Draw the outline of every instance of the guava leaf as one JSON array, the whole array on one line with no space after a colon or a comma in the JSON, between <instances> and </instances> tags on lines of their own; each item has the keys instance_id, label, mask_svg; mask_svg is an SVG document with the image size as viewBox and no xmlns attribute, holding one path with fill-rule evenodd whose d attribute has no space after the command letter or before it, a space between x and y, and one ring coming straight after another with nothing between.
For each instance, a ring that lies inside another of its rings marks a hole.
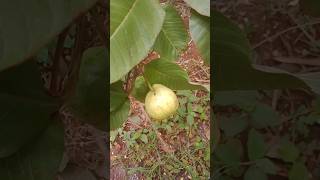
<instances>
[{"instance_id":1,"label":"guava leaf","mask_svg":"<svg viewBox=\"0 0 320 180\"><path fill-rule=\"evenodd\" d=\"M122 87L122 83L123 82L119 81L118 82L111 84L110 91L110 95L111 99L110 104L110 114L110 129L113 130L118 128L127 120L129 113L130 107L130 103L128 98Z\"/></svg>"},{"instance_id":2,"label":"guava leaf","mask_svg":"<svg viewBox=\"0 0 320 180\"><path fill-rule=\"evenodd\" d=\"M63 126L61 122L56 121L50 124L40 136L25 146L22 147L19 151L12 155L12 156L0 159L0 178L6 180L55 180L55 176L59 169L60 164L63 156L64 148L64 131ZM32 120L27 118L25 119Z\"/></svg>"},{"instance_id":3,"label":"guava leaf","mask_svg":"<svg viewBox=\"0 0 320 180\"><path fill-rule=\"evenodd\" d=\"M48 125L50 121L50 117L52 113L58 110L58 103L46 94L42 82L37 64L33 61L27 61L22 64L5 70L0 73L0 81L2 84L0 88L0 158L9 156L18 151L21 147L29 142L44 130Z\"/></svg>"},{"instance_id":4,"label":"guava leaf","mask_svg":"<svg viewBox=\"0 0 320 180\"><path fill-rule=\"evenodd\" d=\"M210 0L184 0L188 5L200 14L205 16L209 16L210 18Z\"/></svg>"},{"instance_id":5,"label":"guava leaf","mask_svg":"<svg viewBox=\"0 0 320 180\"><path fill-rule=\"evenodd\" d=\"M107 86L107 51L105 47L93 47L85 51L82 58L78 81L75 94L71 97L68 103L74 113L82 120L94 125L99 129L106 130L107 116Z\"/></svg>"},{"instance_id":6,"label":"guava leaf","mask_svg":"<svg viewBox=\"0 0 320 180\"><path fill-rule=\"evenodd\" d=\"M164 19L165 13L157 0L127 0L123 1L115 0L110 0L110 34L111 32L110 39L110 83L116 82L118 80L127 73L145 57L153 46L154 43L161 29Z\"/></svg>"},{"instance_id":7,"label":"guava leaf","mask_svg":"<svg viewBox=\"0 0 320 180\"><path fill-rule=\"evenodd\" d=\"M10 1L0 1L0 71L21 63L28 58L29 58L54 37L60 33L74 18L91 7L98 0L79 0L75 1L55 0L44 0L40 1L36 0L20 1L16 0Z\"/></svg>"},{"instance_id":8,"label":"guava leaf","mask_svg":"<svg viewBox=\"0 0 320 180\"><path fill-rule=\"evenodd\" d=\"M205 64L210 65L210 17L203 16L194 11L193 10L190 18L189 27L191 36L196 45L197 48L200 52L201 57L204 59Z\"/></svg>"},{"instance_id":9,"label":"guava leaf","mask_svg":"<svg viewBox=\"0 0 320 180\"><path fill-rule=\"evenodd\" d=\"M188 75L179 65L174 62L166 60L159 58L161 59L154 60L149 63L145 66L145 70L144 74L148 81L152 84L162 84L173 90L187 90L202 89L206 90L203 86L191 84L189 80Z\"/></svg>"},{"instance_id":10,"label":"guava leaf","mask_svg":"<svg viewBox=\"0 0 320 180\"><path fill-rule=\"evenodd\" d=\"M143 79L143 76L140 76L136 78L135 82L134 87L131 93L133 97L134 97L141 102L144 102L146 96L149 91L148 85L147 87L144 77Z\"/></svg>"},{"instance_id":11,"label":"guava leaf","mask_svg":"<svg viewBox=\"0 0 320 180\"><path fill-rule=\"evenodd\" d=\"M158 52L160 55L160 57L169 60L175 61L178 57L184 48L186 48L188 41L188 34L185 26L181 17L178 13L176 9L170 5L168 5L164 7L165 13L166 11L164 22L161 30L154 45L154 50Z\"/></svg>"}]
</instances>

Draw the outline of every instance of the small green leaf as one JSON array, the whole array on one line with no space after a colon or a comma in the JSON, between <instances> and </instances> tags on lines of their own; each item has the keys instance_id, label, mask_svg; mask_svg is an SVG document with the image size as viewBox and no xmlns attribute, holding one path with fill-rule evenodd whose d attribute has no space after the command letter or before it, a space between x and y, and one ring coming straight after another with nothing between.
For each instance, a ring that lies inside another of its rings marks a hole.
<instances>
[{"instance_id":1,"label":"small green leaf","mask_svg":"<svg viewBox=\"0 0 320 180\"><path fill-rule=\"evenodd\" d=\"M229 118L222 118L222 120L220 122L220 127L223 131L227 137L231 137L236 135L240 133L248 127L248 122L246 118L244 117L239 116L241 115L237 115Z\"/></svg>"},{"instance_id":2,"label":"small green leaf","mask_svg":"<svg viewBox=\"0 0 320 180\"><path fill-rule=\"evenodd\" d=\"M236 139L229 139L227 143L218 145L215 151L215 155L222 161L227 164L231 164L232 165L240 162L241 159L243 155L243 148L241 143L242 142Z\"/></svg>"},{"instance_id":3,"label":"small green leaf","mask_svg":"<svg viewBox=\"0 0 320 180\"><path fill-rule=\"evenodd\" d=\"M277 170L277 166L270 160L265 158L261 159L260 159L256 161L256 165L259 169L263 170L264 173L271 174L276 174Z\"/></svg>"},{"instance_id":4,"label":"small green leaf","mask_svg":"<svg viewBox=\"0 0 320 180\"><path fill-rule=\"evenodd\" d=\"M148 138L146 134L141 134L140 139L140 140L146 144L148 143Z\"/></svg>"},{"instance_id":5,"label":"small green leaf","mask_svg":"<svg viewBox=\"0 0 320 180\"><path fill-rule=\"evenodd\" d=\"M308 171L306 167L303 163L299 162L295 163L294 163L290 171L289 172L289 180L308 180L310 179L308 173Z\"/></svg>"},{"instance_id":6,"label":"small green leaf","mask_svg":"<svg viewBox=\"0 0 320 180\"><path fill-rule=\"evenodd\" d=\"M278 150L278 154L280 155L281 159L287 162L293 162L298 158L300 153L298 148L291 142L285 139L283 139L280 146Z\"/></svg>"},{"instance_id":7,"label":"small green leaf","mask_svg":"<svg viewBox=\"0 0 320 180\"><path fill-rule=\"evenodd\" d=\"M247 145L248 151L248 155L250 160L255 160L264 157L265 153L266 153L267 147L264 141L264 140L263 136L254 129L252 129L249 133Z\"/></svg>"},{"instance_id":8,"label":"small green leaf","mask_svg":"<svg viewBox=\"0 0 320 180\"><path fill-rule=\"evenodd\" d=\"M246 172L244 176L244 180L268 180L268 178L266 174L260 169L255 166L250 166Z\"/></svg>"},{"instance_id":9,"label":"small green leaf","mask_svg":"<svg viewBox=\"0 0 320 180\"><path fill-rule=\"evenodd\" d=\"M251 114L252 120L252 126L258 129L269 127L272 127L279 124L280 122L279 116L277 112L275 111L269 106L265 104L258 103L257 105Z\"/></svg>"},{"instance_id":10,"label":"small green leaf","mask_svg":"<svg viewBox=\"0 0 320 180\"><path fill-rule=\"evenodd\" d=\"M134 140L138 139L141 135L141 131L136 131L138 132L134 132L132 138Z\"/></svg>"}]
</instances>

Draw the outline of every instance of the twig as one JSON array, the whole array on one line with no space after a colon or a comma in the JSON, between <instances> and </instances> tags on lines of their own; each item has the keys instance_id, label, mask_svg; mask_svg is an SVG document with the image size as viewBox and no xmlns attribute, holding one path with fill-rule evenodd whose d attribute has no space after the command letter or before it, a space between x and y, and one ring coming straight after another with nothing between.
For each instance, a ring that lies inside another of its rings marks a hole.
<instances>
[{"instance_id":1,"label":"twig","mask_svg":"<svg viewBox=\"0 0 320 180\"><path fill-rule=\"evenodd\" d=\"M68 31L70 27L69 25L67 28L63 30L63 32L59 35L58 40L55 51L52 68L52 77L50 85L50 91L53 96L57 96L59 95L58 88L59 80L58 76L60 75L61 71L60 67L63 56L64 44L66 38L68 34Z\"/></svg>"},{"instance_id":2,"label":"twig","mask_svg":"<svg viewBox=\"0 0 320 180\"><path fill-rule=\"evenodd\" d=\"M301 25L297 25L286 29L272 36L268 37L260 42L253 46L252 49L256 49L257 48L263 44L274 39L283 34L290 31L303 27L313 25L320 24L320 21L316 21L314 22L306 23Z\"/></svg>"}]
</instances>

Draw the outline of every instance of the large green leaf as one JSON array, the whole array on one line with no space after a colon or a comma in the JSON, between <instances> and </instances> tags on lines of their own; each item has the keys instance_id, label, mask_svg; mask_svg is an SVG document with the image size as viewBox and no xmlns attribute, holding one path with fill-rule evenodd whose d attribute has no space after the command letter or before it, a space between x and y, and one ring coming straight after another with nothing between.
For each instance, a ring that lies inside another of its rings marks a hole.
<instances>
[{"instance_id":1,"label":"large green leaf","mask_svg":"<svg viewBox=\"0 0 320 180\"><path fill-rule=\"evenodd\" d=\"M206 16L210 16L210 0L184 0L185 2L195 10L202 15Z\"/></svg>"},{"instance_id":2,"label":"large green leaf","mask_svg":"<svg viewBox=\"0 0 320 180\"><path fill-rule=\"evenodd\" d=\"M164 7L166 13L164 23L157 39L154 46L154 50L158 52L162 58L175 61L178 57L182 50L187 46L188 40L188 34L186 30L186 28L181 17L178 13L176 9L170 5L168 5Z\"/></svg>"},{"instance_id":3,"label":"large green leaf","mask_svg":"<svg viewBox=\"0 0 320 180\"><path fill-rule=\"evenodd\" d=\"M58 110L58 105L54 100L45 94L37 64L33 61L27 61L20 65L5 70L0 73L0 81L2 84L0 88L0 158L8 156L14 153L36 136L47 127L50 121L50 116L53 112Z\"/></svg>"},{"instance_id":4,"label":"large green leaf","mask_svg":"<svg viewBox=\"0 0 320 180\"><path fill-rule=\"evenodd\" d=\"M127 94L124 91L122 87L122 83L123 84L121 81L117 81L116 83L111 84L110 89L110 98L111 96L110 105L110 129L113 130L120 127L127 119L129 114L130 104Z\"/></svg>"},{"instance_id":5,"label":"large green leaf","mask_svg":"<svg viewBox=\"0 0 320 180\"><path fill-rule=\"evenodd\" d=\"M107 66L107 60L106 62L107 55L107 51L105 47L94 47L85 51L82 58L80 70L79 75L79 80L77 84L75 95L70 99L68 103L72 108L73 112L81 119L89 123L94 125L100 129L106 130L107 116Z\"/></svg>"},{"instance_id":6,"label":"large green leaf","mask_svg":"<svg viewBox=\"0 0 320 180\"><path fill-rule=\"evenodd\" d=\"M127 73L146 56L152 47L161 29L165 14L158 1L154 0L111 0L110 3L111 14L110 29L111 33L110 42L111 49L110 50L110 65L111 69L110 78L110 84L118 80Z\"/></svg>"},{"instance_id":7,"label":"large green leaf","mask_svg":"<svg viewBox=\"0 0 320 180\"><path fill-rule=\"evenodd\" d=\"M186 90L201 89L205 89L205 88L199 85L195 85L190 83L188 76L188 74L177 64L171 61L166 60L162 59L158 59L153 61L152 61L145 66L145 70L144 74L148 81L152 84L156 84L156 83L165 85L166 86L173 90Z\"/></svg>"},{"instance_id":8,"label":"large green leaf","mask_svg":"<svg viewBox=\"0 0 320 180\"><path fill-rule=\"evenodd\" d=\"M283 88L306 87L304 83L296 78L284 73L278 74L273 74L259 71L251 67L251 50L248 40L242 31L234 24L219 12L212 10L211 14L213 15L213 23L211 23L213 31L212 40L211 39L214 54L213 55L213 71L215 74L212 81L215 83L215 90L238 90L261 89L278 89Z\"/></svg>"},{"instance_id":9,"label":"large green leaf","mask_svg":"<svg viewBox=\"0 0 320 180\"><path fill-rule=\"evenodd\" d=\"M192 11L192 12L189 25L190 26L190 30L191 36L195 43L198 50L199 50L201 55L204 60L204 61L208 66L210 63L210 18L205 16L203 16L194 11Z\"/></svg>"},{"instance_id":10,"label":"large green leaf","mask_svg":"<svg viewBox=\"0 0 320 180\"><path fill-rule=\"evenodd\" d=\"M5 0L0 2L0 71L12 66L20 63L32 55L66 27L76 16L85 11L94 4L98 0L76 0L72 1L58 0L41 0L43 1L33 0L25 1L17 0L9 1Z\"/></svg>"},{"instance_id":11,"label":"large green leaf","mask_svg":"<svg viewBox=\"0 0 320 180\"><path fill-rule=\"evenodd\" d=\"M307 85L316 93L320 94L320 72L302 73L291 73L277 68L266 66L259 65L255 65L254 68L258 69L258 70L270 73L278 74L281 73L290 75L295 77L299 79L305 83Z\"/></svg>"},{"instance_id":12,"label":"large green leaf","mask_svg":"<svg viewBox=\"0 0 320 180\"><path fill-rule=\"evenodd\" d=\"M62 123L58 122L54 122L43 132L39 138L37 138L31 143L25 146L19 151L13 155L9 157L0 159L0 179L7 180L55 180L55 175L58 171L63 156L64 148L64 132L63 128Z\"/></svg>"}]
</instances>

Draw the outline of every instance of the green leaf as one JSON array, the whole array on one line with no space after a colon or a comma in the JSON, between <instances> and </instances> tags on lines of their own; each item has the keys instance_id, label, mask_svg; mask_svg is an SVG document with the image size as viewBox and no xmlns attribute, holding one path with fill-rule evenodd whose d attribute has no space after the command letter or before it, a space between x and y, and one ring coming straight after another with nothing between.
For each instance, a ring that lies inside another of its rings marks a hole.
<instances>
[{"instance_id":1,"label":"green leaf","mask_svg":"<svg viewBox=\"0 0 320 180\"><path fill-rule=\"evenodd\" d=\"M121 127L124 121L125 122L127 119L129 114L130 104L129 100L127 96L122 87L122 83L123 82L119 81L110 85L110 98L111 96L110 103L110 129L115 129Z\"/></svg>"},{"instance_id":2,"label":"green leaf","mask_svg":"<svg viewBox=\"0 0 320 180\"><path fill-rule=\"evenodd\" d=\"M120 106L127 100L128 100L128 97L126 93L124 92L123 87L123 83L122 81L118 81L110 85L110 107L109 112L115 111Z\"/></svg>"},{"instance_id":3,"label":"green leaf","mask_svg":"<svg viewBox=\"0 0 320 180\"><path fill-rule=\"evenodd\" d=\"M0 1L0 71L21 63L28 58L34 55L38 50L49 42L53 37L57 35L81 13L85 11L93 5L98 0L80 0L76 1L54 0L56 1L48 0L43 0L40 2L36 0L22 1L13 0L15 1Z\"/></svg>"},{"instance_id":4,"label":"green leaf","mask_svg":"<svg viewBox=\"0 0 320 180\"><path fill-rule=\"evenodd\" d=\"M190 18L189 27L191 36L196 45L197 49L199 50L202 57L204 61L207 65L210 65L210 18L205 16L203 16L194 11L193 10Z\"/></svg>"},{"instance_id":5,"label":"green leaf","mask_svg":"<svg viewBox=\"0 0 320 180\"><path fill-rule=\"evenodd\" d=\"M37 138L31 143L25 146L19 151L15 154L9 157L0 159L0 175L1 179L9 180L54 180L55 176L59 169L60 164L63 156L64 148L64 130L61 122L54 122L43 132L39 138Z\"/></svg>"},{"instance_id":6,"label":"green leaf","mask_svg":"<svg viewBox=\"0 0 320 180\"><path fill-rule=\"evenodd\" d=\"M133 89L131 93L132 96L136 99L141 102L144 102L146 96L149 91L149 89L143 77L144 76L138 76L135 81Z\"/></svg>"},{"instance_id":7,"label":"green leaf","mask_svg":"<svg viewBox=\"0 0 320 180\"><path fill-rule=\"evenodd\" d=\"M278 150L278 153L282 160L284 160L286 162L293 162L298 158L300 153L298 148L293 143L286 139L282 139L281 142L280 146Z\"/></svg>"},{"instance_id":8,"label":"green leaf","mask_svg":"<svg viewBox=\"0 0 320 180\"><path fill-rule=\"evenodd\" d=\"M279 117L278 113L275 111L269 106L265 104L259 103L258 103L255 108L251 113L252 126L258 129L269 127L272 127L281 123Z\"/></svg>"},{"instance_id":9,"label":"green leaf","mask_svg":"<svg viewBox=\"0 0 320 180\"><path fill-rule=\"evenodd\" d=\"M277 173L277 169L278 169L276 165L270 160L266 158L262 158L264 159L260 159L256 161L256 166L260 169L265 173L270 174L275 174Z\"/></svg>"},{"instance_id":10,"label":"green leaf","mask_svg":"<svg viewBox=\"0 0 320 180\"><path fill-rule=\"evenodd\" d=\"M194 117L192 115L188 115L187 118L187 122L189 126L192 126L194 123Z\"/></svg>"},{"instance_id":11,"label":"green leaf","mask_svg":"<svg viewBox=\"0 0 320 180\"><path fill-rule=\"evenodd\" d=\"M295 162L289 172L289 180L308 180L310 179L308 175L308 171L305 165L301 162L297 162L296 164Z\"/></svg>"},{"instance_id":12,"label":"green leaf","mask_svg":"<svg viewBox=\"0 0 320 180\"><path fill-rule=\"evenodd\" d=\"M210 0L184 0L185 2L200 14L206 16L210 16Z\"/></svg>"},{"instance_id":13,"label":"green leaf","mask_svg":"<svg viewBox=\"0 0 320 180\"><path fill-rule=\"evenodd\" d=\"M305 13L311 15L315 17L320 17L320 1L318 0L300 0L299 2L302 9Z\"/></svg>"},{"instance_id":14,"label":"green leaf","mask_svg":"<svg viewBox=\"0 0 320 180\"><path fill-rule=\"evenodd\" d=\"M266 144L265 144L263 136L258 132L254 129L253 129L249 132L247 145L248 151L248 156L250 160L254 160L262 158L266 154L267 148Z\"/></svg>"},{"instance_id":15,"label":"green leaf","mask_svg":"<svg viewBox=\"0 0 320 180\"><path fill-rule=\"evenodd\" d=\"M152 84L162 84L173 90L188 90L201 89L205 89L205 88L199 85L195 85L190 83L188 76L188 74L177 64L173 62L166 60L162 59L158 59L152 61L145 66L145 70L144 74L148 81Z\"/></svg>"},{"instance_id":16,"label":"green leaf","mask_svg":"<svg viewBox=\"0 0 320 180\"><path fill-rule=\"evenodd\" d=\"M244 117L238 116L240 115L236 115L229 118L222 118L220 122L219 120L221 130L223 130L223 131L227 137L232 137L240 133L248 127L248 122L246 118Z\"/></svg>"},{"instance_id":17,"label":"green leaf","mask_svg":"<svg viewBox=\"0 0 320 180\"><path fill-rule=\"evenodd\" d=\"M111 9L110 18L110 49L110 84L118 80L126 74L146 56L153 45L161 29L164 19L165 13L158 2L155 0L128 0L124 1L114 0L110 0L110 11Z\"/></svg>"},{"instance_id":18,"label":"green leaf","mask_svg":"<svg viewBox=\"0 0 320 180\"><path fill-rule=\"evenodd\" d=\"M44 88L36 62L32 61L27 61L22 64L5 70L0 73L0 81L2 84L0 87L0 151L0 158L9 156L16 152L20 148L42 132L48 125L51 119L50 117L53 112L58 110L58 103L55 101L44 92Z\"/></svg>"},{"instance_id":19,"label":"green leaf","mask_svg":"<svg viewBox=\"0 0 320 180\"><path fill-rule=\"evenodd\" d=\"M218 145L215 151L215 155L223 162L227 164L233 165L240 162L241 159L243 155L243 148L241 142L237 139L229 139L227 143Z\"/></svg>"},{"instance_id":20,"label":"green leaf","mask_svg":"<svg viewBox=\"0 0 320 180\"><path fill-rule=\"evenodd\" d=\"M256 91L242 91L236 90L238 91L223 91L215 92L214 95L214 100L215 104L224 106L231 105L235 105L239 107L252 106L254 106L257 102L258 96L259 98L259 93Z\"/></svg>"},{"instance_id":21,"label":"green leaf","mask_svg":"<svg viewBox=\"0 0 320 180\"><path fill-rule=\"evenodd\" d=\"M286 74L296 78L299 81L304 83L302 87L309 89L309 86L315 93L320 94L320 81L319 76L320 78L320 72L302 73L296 74L298 73L292 73L273 67L266 66L260 65L255 65L254 67L259 70L262 71L275 75L282 74Z\"/></svg>"},{"instance_id":22,"label":"green leaf","mask_svg":"<svg viewBox=\"0 0 320 180\"><path fill-rule=\"evenodd\" d=\"M140 137L140 140L146 144L148 143L148 138L146 134L142 134Z\"/></svg>"},{"instance_id":23,"label":"green leaf","mask_svg":"<svg viewBox=\"0 0 320 180\"><path fill-rule=\"evenodd\" d=\"M185 26L181 17L178 13L176 9L170 5L166 5L164 9L166 13L165 15L165 19L161 30L154 45L154 50L158 52L160 54L161 58L174 61L177 60L178 57L182 51L182 50L186 48L188 41L188 34Z\"/></svg>"},{"instance_id":24,"label":"green leaf","mask_svg":"<svg viewBox=\"0 0 320 180\"><path fill-rule=\"evenodd\" d=\"M213 57L215 64L213 67L213 72L215 72L215 76L213 77L213 81L215 84L215 90L219 91L222 90L241 90L264 89L278 89L283 88L306 87L304 83L296 78L284 73L275 74L259 71L251 67L251 60L252 54L249 42L244 33L234 24L228 19L220 13L212 9L211 13L214 18L212 25L213 33L210 37L214 39L210 40L213 44Z\"/></svg>"},{"instance_id":25,"label":"green leaf","mask_svg":"<svg viewBox=\"0 0 320 180\"><path fill-rule=\"evenodd\" d=\"M260 169L255 166L250 166L246 172L244 176L244 180L268 180L268 178L266 174Z\"/></svg>"},{"instance_id":26,"label":"green leaf","mask_svg":"<svg viewBox=\"0 0 320 180\"><path fill-rule=\"evenodd\" d=\"M107 99L106 95L107 91L107 60L106 62L107 55L107 51L105 47L93 47L85 51L82 58L81 65L79 73L79 80L78 80L75 94L71 97L68 103L72 108L73 113L81 119L89 123L102 130L106 130L107 116Z\"/></svg>"}]
</instances>

